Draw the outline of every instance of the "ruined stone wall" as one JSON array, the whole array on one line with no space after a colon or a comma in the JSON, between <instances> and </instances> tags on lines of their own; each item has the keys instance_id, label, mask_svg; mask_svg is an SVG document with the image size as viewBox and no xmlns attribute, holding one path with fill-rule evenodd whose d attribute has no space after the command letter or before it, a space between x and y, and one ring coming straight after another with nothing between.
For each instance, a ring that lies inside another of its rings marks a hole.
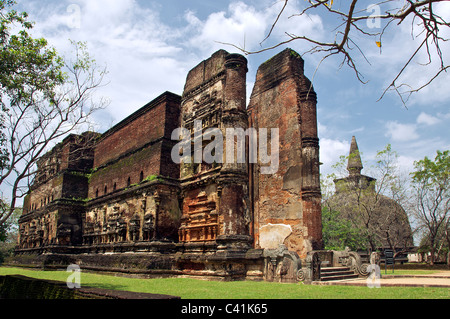
<instances>
[{"instance_id":1,"label":"ruined stone wall","mask_svg":"<svg viewBox=\"0 0 450 319\"><path fill-rule=\"evenodd\" d=\"M29 249L51 244L56 242L57 226L57 210L51 210L49 211L29 214L21 218L19 229L19 249Z\"/></svg>"},{"instance_id":2,"label":"ruined stone wall","mask_svg":"<svg viewBox=\"0 0 450 319\"><path fill-rule=\"evenodd\" d=\"M64 174L60 174L54 177L38 186L28 195L24 201L24 214L41 208L45 206L54 200L62 197L63 184Z\"/></svg>"},{"instance_id":3,"label":"ruined stone wall","mask_svg":"<svg viewBox=\"0 0 450 319\"><path fill-rule=\"evenodd\" d=\"M250 179L250 186L252 190L252 205L254 212L254 235L256 247L276 249L279 244L285 244L289 249L298 253L300 257L305 258L307 252L321 246L321 224L318 148L316 112L316 96L309 81L303 74L303 59L294 51L286 49L259 67L248 110L250 126L256 128L279 128L279 168L274 174L261 174L261 168L265 165L260 162L251 166Z\"/></svg>"},{"instance_id":4,"label":"ruined stone wall","mask_svg":"<svg viewBox=\"0 0 450 319\"><path fill-rule=\"evenodd\" d=\"M224 146L223 159L212 163L205 162L195 163L194 149L191 155L191 163L181 163L182 210L183 214L180 230L180 242L212 241L221 236L248 235L249 224L248 195L248 180L246 163L226 162L226 150ZM188 74L182 100L181 119L181 125L190 131L193 140L195 136L195 121L201 121L200 135L207 130L215 128L220 130L225 145L227 128L247 128L248 124L245 110L247 61L243 56L220 50L191 70ZM211 140L203 141L201 153Z\"/></svg>"},{"instance_id":5,"label":"ruined stone wall","mask_svg":"<svg viewBox=\"0 0 450 319\"><path fill-rule=\"evenodd\" d=\"M153 179L159 176L178 178L179 174L179 166L171 160L170 152L174 142L170 139L172 129L179 126L179 96L166 92L121 122L105 133L97 144L95 150L94 170L90 177L89 192L89 198L97 198L137 184L147 179Z\"/></svg>"},{"instance_id":6,"label":"ruined stone wall","mask_svg":"<svg viewBox=\"0 0 450 319\"><path fill-rule=\"evenodd\" d=\"M63 244L72 245L81 243L81 215L87 194L88 178L78 172L72 172L67 170L56 175L45 182L35 187L29 195L24 203L24 212L19 221L19 248L34 248L48 245Z\"/></svg>"},{"instance_id":7,"label":"ruined stone wall","mask_svg":"<svg viewBox=\"0 0 450 319\"><path fill-rule=\"evenodd\" d=\"M20 250L42 253L75 254L92 265L101 259L101 267L109 268L104 253L123 253L119 259L127 260L130 252L141 253L156 262L164 263L164 271L180 271L184 274L230 278L281 278L283 270L295 281L298 265L297 253L303 260L310 250L321 248L321 217L319 175L319 150L317 134L316 97L308 79L303 75L303 59L289 48L260 66L248 109L246 109L246 84L247 60L241 55L219 50L193 68L188 74L182 97L169 92L164 93L95 139L95 148L78 149L76 145L63 144L43 158L49 170L40 169L35 183L25 201L25 209L20 221ZM261 153L257 163L249 161L250 139L256 129L268 129L268 157L277 156L276 170L263 175L266 164L261 162ZM184 127L191 147L190 162L175 163L172 159L172 150L179 141L172 139L173 129ZM216 136L221 135L223 150L211 163L202 157ZM279 129L279 149L272 150L271 129ZM200 131L200 161L195 163L196 131ZM209 129L214 129L215 134L207 138L204 134ZM131 267L142 258L136 255Z\"/></svg>"},{"instance_id":8,"label":"ruined stone wall","mask_svg":"<svg viewBox=\"0 0 450 319\"><path fill-rule=\"evenodd\" d=\"M179 125L180 97L170 92L166 92L106 132L95 148L95 166L90 177L89 188L89 201L83 220L84 230L83 239L84 245L98 245L166 239L177 241L179 222L181 216L178 199L179 187L178 189L179 166L171 160L171 150L174 144L171 138L171 131Z\"/></svg>"},{"instance_id":9,"label":"ruined stone wall","mask_svg":"<svg viewBox=\"0 0 450 319\"><path fill-rule=\"evenodd\" d=\"M178 196L179 191L177 185L171 185L162 181L153 180L155 181L147 181L138 186L112 194L99 200L95 200L90 202L83 220L84 226L84 244L89 245L94 245L114 243L146 241L165 239L175 241L178 239L178 233L179 223L181 215L179 207Z\"/></svg>"},{"instance_id":10,"label":"ruined stone wall","mask_svg":"<svg viewBox=\"0 0 450 319\"><path fill-rule=\"evenodd\" d=\"M98 134L87 132L80 135L70 135L37 162L38 172L29 193L24 200L24 210L19 222L19 249L35 249L50 245L73 245L81 243L81 216L88 192L88 180L87 173L92 167L93 141Z\"/></svg>"},{"instance_id":11,"label":"ruined stone wall","mask_svg":"<svg viewBox=\"0 0 450 319\"><path fill-rule=\"evenodd\" d=\"M175 142L170 139L172 130L179 126L180 104L180 97L167 91L108 131L99 140L99 134L88 132L79 136L71 135L40 159L36 179L24 203L24 212L20 220L19 250L40 249L50 245L79 245L83 242L88 244L161 239L177 240L179 223L181 216L178 199L178 189L179 166L171 161L170 152Z\"/></svg>"},{"instance_id":12,"label":"ruined stone wall","mask_svg":"<svg viewBox=\"0 0 450 319\"><path fill-rule=\"evenodd\" d=\"M106 164L121 155L126 154L141 148L149 143L164 138L170 140L172 130L179 126L179 112L180 96L169 92L165 92L103 134L101 140L96 144L95 153L94 167L99 167Z\"/></svg>"}]
</instances>

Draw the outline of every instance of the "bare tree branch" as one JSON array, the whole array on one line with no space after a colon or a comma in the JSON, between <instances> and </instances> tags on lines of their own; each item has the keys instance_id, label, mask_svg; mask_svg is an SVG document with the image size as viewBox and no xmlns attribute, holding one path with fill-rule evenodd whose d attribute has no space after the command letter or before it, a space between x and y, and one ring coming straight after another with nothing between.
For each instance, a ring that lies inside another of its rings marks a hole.
<instances>
[{"instance_id":1,"label":"bare tree branch","mask_svg":"<svg viewBox=\"0 0 450 319\"><path fill-rule=\"evenodd\" d=\"M343 55L341 66L345 64L353 70L358 80L362 83L366 83L357 63L356 57L352 51L352 45L369 65L371 64L362 48L355 39L366 41L378 37L376 43L380 48L381 54L382 38L395 27L393 21L398 26L407 21L411 21L411 29L413 37L423 37L419 46L410 56L405 55L405 62L390 84L383 92L379 100L383 98L389 90L393 90L397 93L405 107L410 95L418 92L429 85L450 67L445 61L440 44L450 39L443 35L450 30L450 23L437 13L433 5L446 0L388 0L380 1L366 8L357 7L363 2L357 0L347 1L339 1L339 5L328 0L308 0L305 8L298 13L290 15L289 19L305 16L312 12L325 12L335 18L342 19L342 23L336 27L334 41L326 42L312 36L291 34L288 30L284 30L288 39L258 50L251 51L229 43L221 43L233 46L247 55L256 54L288 44L294 41L304 41L313 44L313 48L300 53L301 55L322 53L326 59L334 55ZM432 48L436 54L440 67L425 83L417 88L412 88L412 84L404 83L398 83L399 78L410 65L414 59L418 57L418 53L425 51L428 57L427 65L431 65L433 59ZM285 12L289 0L285 0L274 21L266 37L261 41L260 45L268 40L281 20L281 15ZM368 9L387 5L389 9L372 14L368 14ZM370 21L378 21L383 24L378 31L372 30L369 26ZM411 88L402 93L399 88Z\"/></svg>"},{"instance_id":2,"label":"bare tree branch","mask_svg":"<svg viewBox=\"0 0 450 319\"><path fill-rule=\"evenodd\" d=\"M15 99L14 104L9 107L10 115L7 119L7 126L5 132L8 142L9 160L5 166L1 167L0 184L9 184L10 190L8 210L0 210L0 225L6 222L14 211L18 199L26 195L26 191L34 180L39 159L52 147L69 134L79 129L87 129L90 124L90 116L97 110L105 107L107 102L102 99L93 101L93 92L102 85L106 69L93 64L83 43L73 43L75 50L75 60L71 62L66 62L65 67L67 71L67 76L65 80L55 87L50 86L45 92L40 87L32 85L24 88L28 93L29 98L22 100L20 96ZM20 101L26 101L25 105Z\"/></svg>"}]
</instances>

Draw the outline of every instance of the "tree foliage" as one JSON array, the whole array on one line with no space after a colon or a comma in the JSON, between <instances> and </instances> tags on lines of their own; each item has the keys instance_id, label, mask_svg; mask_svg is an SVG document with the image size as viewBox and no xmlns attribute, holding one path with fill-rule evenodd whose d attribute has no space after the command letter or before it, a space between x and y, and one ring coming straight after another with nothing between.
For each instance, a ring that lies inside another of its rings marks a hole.
<instances>
[{"instance_id":1,"label":"tree foliage","mask_svg":"<svg viewBox=\"0 0 450 319\"><path fill-rule=\"evenodd\" d=\"M411 173L413 190L412 205L411 210L418 223L418 226L424 230L428 237L426 241L429 246L431 254L431 262L434 263L435 253L444 240L449 241L450 213L450 151L437 151L436 157L432 160L427 157L414 163L415 171Z\"/></svg>"},{"instance_id":2,"label":"tree foliage","mask_svg":"<svg viewBox=\"0 0 450 319\"><path fill-rule=\"evenodd\" d=\"M17 199L24 196L33 180L36 170L36 161L54 145L70 133L83 129L89 129L89 118L94 111L105 106L107 102L103 99L95 100L93 94L102 83L106 70L98 66L90 56L84 43L72 42L74 58L68 59L63 57L43 38L33 38L30 33L34 23L29 21L27 13L19 13L13 9L15 2L10 0L0 0L0 102L1 106L0 113L1 120L0 129L0 186L7 186L10 192L1 196L9 200L8 209L0 211L0 225L4 224L14 211Z\"/></svg>"},{"instance_id":3,"label":"tree foliage","mask_svg":"<svg viewBox=\"0 0 450 319\"><path fill-rule=\"evenodd\" d=\"M343 217L342 214L337 211L333 210L326 206L324 206L322 210L322 227L324 247L325 249L336 250L343 250L347 247L354 251L367 249L367 239L364 235L364 230L356 226L349 220Z\"/></svg>"},{"instance_id":4,"label":"tree foliage","mask_svg":"<svg viewBox=\"0 0 450 319\"><path fill-rule=\"evenodd\" d=\"M412 245L412 236L408 218L402 206L405 202L406 187L397 166L397 155L388 144L384 150L378 152L375 159L375 165L373 169L373 174L376 179L360 174L350 175L344 178L337 178L336 173L329 175L328 180L333 180L337 192L325 195L323 203L325 218L323 233L324 238L335 237L347 242L351 242L350 236L354 236L353 241L349 246L353 245L353 249L368 249L375 250L381 247L387 247L399 249L406 249ZM353 158L355 153L348 156L342 156L339 162L333 166L337 172L341 171L341 176L347 162ZM328 221L332 224L327 225Z\"/></svg>"}]
</instances>

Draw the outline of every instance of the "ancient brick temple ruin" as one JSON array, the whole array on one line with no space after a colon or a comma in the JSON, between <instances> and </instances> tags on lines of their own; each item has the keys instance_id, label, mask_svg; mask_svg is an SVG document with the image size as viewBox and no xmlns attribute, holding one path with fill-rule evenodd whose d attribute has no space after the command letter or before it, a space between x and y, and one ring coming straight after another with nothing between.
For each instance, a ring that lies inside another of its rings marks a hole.
<instances>
[{"instance_id":1,"label":"ancient brick temple ruin","mask_svg":"<svg viewBox=\"0 0 450 319\"><path fill-rule=\"evenodd\" d=\"M247 59L241 55L219 50L188 73L182 97L167 91L101 135L92 132L69 136L41 159L37 176L25 201L23 214L20 220L20 234L16 257L35 256L34 261L56 266L77 263L85 269L135 272L153 275L184 275L226 279L242 279L294 281L305 277L303 270L316 261L310 253L322 247L321 212L319 177L319 141L317 136L316 95L309 80L303 74L304 61L294 50L286 49L260 66L248 107L246 103ZM200 142L201 150L206 149L213 138L200 135L208 130L223 135L224 153L212 155L225 158L227 148L235 147L234 161L196 161L194 152L180 164L172 160L174 147L181 141L172 133L179 127L186 129L193 145ZM249 145L250 135L255 134L259 142L264 128L268 142L266 158L250 162L249 152L257 150L260 145ZM237 133L228 145L225 140L231 128L244 133L243 144ZM243 159L237 152L238 147L246 151ZM280 143L277 149L274 143L276 134Z\"/></svg>"}]
</instances>

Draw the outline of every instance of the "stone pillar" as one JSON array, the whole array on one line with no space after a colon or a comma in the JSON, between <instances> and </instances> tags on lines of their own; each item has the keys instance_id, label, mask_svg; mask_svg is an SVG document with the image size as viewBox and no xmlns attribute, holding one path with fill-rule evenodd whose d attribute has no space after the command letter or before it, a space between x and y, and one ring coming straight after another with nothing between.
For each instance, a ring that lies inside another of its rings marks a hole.
<instances>
[{"instance_id":1,"label":"stone pillar","mask_svg":"<svg viewBox=\"0 0 450 319\"><path fill-rule=\"evenodd\" d=\"M222 118L221 129L224 135L224 162L217 181L220 189L219 202L219 213L222 222L221 229L221 234L218 238L219 248L236 251L249 249L251 240L249 233L250 215L249 204L246 142L247 138L245 134L248 127L248 122L246 110L246 84L247 62L246 58L238 54L228 54L225 59L225 69L224 104L222 112Z\"/></svg>"},{"instance_id":2,"label":"stone pillar","mask_svg":"<svg viewBox=\"0 0 450 319\"><path fill-rule=\"evenodd\" d=\"M309 80L305 80L304 90L299 93L300 103L302 142L302 192L303 214L304 223L307 229L306 239L313 250L323 249L322 236L321 205L320 175L319 150L319 142L317 128L317 121L316 108L317 98L315 93Z\"/></svg>"},{"instance_id":3,"label":"stone pillar","mask_svg":"<svg viewBox=\"0 0 450 319\"><path fill-rule=\"evenodd\" d=\"M248 120L246 110L246 74L248 71L246 58L238 54L228 54L225 59L225 71L224 100L222 112L222 122L220 127L224 138L224 158L222 171L233 172L240 174L247 175L246 137L245 132L248 127Z\"/></svg>"},{"instance_id":4,"label":"stone pillar","mask_svg":"<svg viewBox=\"0 0 450 319\"><path fill-rule=\"evenodd\" d=\"M247 65L247 59L243 56L239 54L230 54L225 57L225 63L226 75L224 93L226 100L224 104L224 111L233 110L239 110L245 112L246 106L246 73L248 72Z\"/></svg>"}]
</instances>

